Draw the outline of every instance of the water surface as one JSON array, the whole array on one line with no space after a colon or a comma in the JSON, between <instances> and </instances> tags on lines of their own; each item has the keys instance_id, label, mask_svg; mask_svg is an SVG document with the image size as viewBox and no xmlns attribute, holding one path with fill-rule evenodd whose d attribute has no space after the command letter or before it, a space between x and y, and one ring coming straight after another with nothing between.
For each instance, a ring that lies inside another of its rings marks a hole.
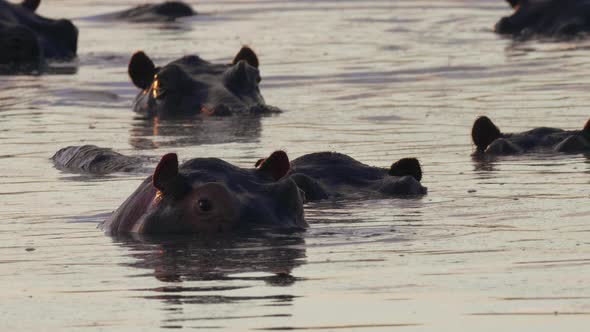
<instances>
[{"instance_id":1,"label":"water surface","mask_svg":"<svg viewBox=\"0 0 590 332\"><path fill-rule=\"evenodd\" d=\"M171 328L230 331L403 331L534 331L582 330L590 317L590 294L589 155L542 155L506 157L484 162L473 159L469 133L474 118L488 114L504 131L518 131L544 125L573 129L581 128L589 116L589 40L515 42L492 34L493 23L510 10L501 0L295 1L199 1L192 5L203 15L167 24L105 23L93 16L133 5L140 1L61 1L44 2L39 10L43 15L72 17L80 30L78 68L74 75L3 76L0 85L0 175L0 322L4 331L157 330ZM219 157L245 167L276 149L285 149L291 157L322 150L344 152L368 164L386 167L401 157L416 156L422 161L428 195L422 198L309 204L305 216L312 226L306 233L251 235L217 239L178 239L110 238L95 227L133 191L145 174L122 174L100 177L60 172L48 160L61 147L81 144L108 146L124 153L157 156L174 151L184 160L195 157ZM160 65L191 52L218 62L228 62L244 43L254 47L261 61L262 92L268 103L285 109L283 114L263 118L186 120L161 123L136 118L130 109L136 91L125 74L129 56L141 48Z\"/></svg>"}]
</instances>

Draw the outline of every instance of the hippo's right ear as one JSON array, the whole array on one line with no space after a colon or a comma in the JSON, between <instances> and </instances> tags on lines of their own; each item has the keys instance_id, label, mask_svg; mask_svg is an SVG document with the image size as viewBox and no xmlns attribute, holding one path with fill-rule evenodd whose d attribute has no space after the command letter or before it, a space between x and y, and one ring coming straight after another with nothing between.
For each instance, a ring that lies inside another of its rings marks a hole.
<instances>
[{"instance_id":1,"label":"hippo's right ear","mask_svg":"<svg viewBox=\"0 0 590 332\"><path fill-rule=\"evenodd\" d=\"M178 174L178 156L174 153L170 153L163 156L157 166L152 177L152 183L155 188L162 192L166 192L171 186L177 178Z\"/></svg>"},{"instance_id":2,"label":"hippo's right ear","mask_svg":"<svg viewBox=\"0 0 590 332\"><path fill-rule=\"evenodd\" d=\"M419 161L415 158L403 158L392 164L388 173L389 175L394 176L410 176L414 177L417 181L421 181L422 177L422 172L421 167Z\"/></svg>"},{"instance_id":3,"label":"hippo's right ear","mask_svg":"<svg viewBox=\"0 0 590 332\"><path fill-rule=\"evenodd\" d=\"M151 84L156 73L156 69L154 64L150 58L142 51L137 51L131 58L128 67L128 73L134 85L143 90L147 89Z\"/></svg>"},{"instance_id":4,"label":"hippo's right ear","mask_svg":"<svg viewBox=\"0 0 590 332\"><path fill-rule=\"evenodd\" d=\"M40 0L23 0L23 3L22 1L21 6L31 11L31 12L35 12L37 8L38 8L40 4Z\"/></svg>"},{"instance_id":5,"label":"hippo's right ear","mask_svg":"<svg viewBox=\"0 0 590 332\"><path fill-rule=\"evenodd\" d=\"M502 137L502 134L498 128L489 118L485 116L481 116L475 120L472 129L472 139L477 148L478 151L485 151L488 145L492 143L495 140Z\"/></svg>"},{"instance_id":6,"label":"hippo's right ear","mask_svg":"<svg viewBox=\"0 0 590 332\"><path fill-rule=\"evenodd\" d=\"M238 63L239 61L244 60L250 65L256 68L260 67L259 66L259 61L257 56L253 50L249 47L247 46L243 46L240 51L236 54L232 62L232 66Z\"/></svg>"},{"instance_id":7,"label":"hippo's right ear","mask_svg":"<svg viewBox=\"0 0 590 332\"><path fill-rule=\"evenodd\" d=\"M258 172L268 175L276 181L284 177L289 171L291 167L289 159L287 155L284 151L279 150L272 153L269 157L264 159L260 159L256 164L256 168Z\"/></svg>"}]
</instances>

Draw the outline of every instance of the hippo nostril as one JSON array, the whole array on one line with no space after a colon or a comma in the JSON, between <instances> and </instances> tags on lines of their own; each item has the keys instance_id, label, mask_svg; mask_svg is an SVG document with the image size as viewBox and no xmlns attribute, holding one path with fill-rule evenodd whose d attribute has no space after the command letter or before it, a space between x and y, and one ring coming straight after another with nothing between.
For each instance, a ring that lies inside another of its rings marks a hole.
<instances>
[{"instance_id":1,"label":"hippo nostril","mask_svg":"<svg viewBox=\"0 0 590 332\"><path fill-rule=\"evenodd\" d=\"M212 210L213 208L213 206L210 200L204 199L202 199L198 201L198 204L200 211L204 212L208 212Z\"/></svg>"}]
</instances>

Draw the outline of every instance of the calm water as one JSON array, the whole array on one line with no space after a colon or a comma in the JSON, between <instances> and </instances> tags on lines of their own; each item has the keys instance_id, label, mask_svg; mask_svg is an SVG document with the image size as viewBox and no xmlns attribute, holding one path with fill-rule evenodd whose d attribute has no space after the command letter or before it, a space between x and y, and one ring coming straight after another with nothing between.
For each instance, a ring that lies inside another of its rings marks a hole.
<instances>
[{"instance_id":1,"label":"calm water","mask_svg":"<svg viewBox=\"0 0 590 332\"><path fill-rule=\"evenodd\" d=\"M501 158L488 162L473 161L469 132L476 115L487 114L505 131L517 131L543 125L580 129L589 116L590 41L516 43L493 35L491 28L498 18L509 13L509 7L501 0L273 1L199 1L193 5L202 15L174 24L160 25L104 23L90 16L128 7L140 1L66 1L42 3L40 13L73 18L80 30L78 70L75 75L1 77L0 84L0 295L0 326L7 331L156 330L167 328L236 331L268 330L377 331L578 331L586 328L590 319L590 204L590 157L582 155L543 155ZM324 203L307 206L306 216L312 227L303 234L245 235L215 240L191 239L112 239L95 227L134 190L145 174L96 177L64 173L54 169L49 159L60 147L86 143L112 147L124 153L158 156L174 150L183 159L212 155L246 167L277 149L286 149L292 158L311 151L330 150L347 153L368 164L385 166L404 156L418 156L423 164L428 195L419 199ZM191 52L214 61L229 61L243 44L251 45L260 55L263 93L268 103L286 109L284 114L260 119L210 119L159 124L134 118L129 106L136 92L126 75L127 60L134 51L144 49L159 65Z\"/></svg>"}]
</instances>

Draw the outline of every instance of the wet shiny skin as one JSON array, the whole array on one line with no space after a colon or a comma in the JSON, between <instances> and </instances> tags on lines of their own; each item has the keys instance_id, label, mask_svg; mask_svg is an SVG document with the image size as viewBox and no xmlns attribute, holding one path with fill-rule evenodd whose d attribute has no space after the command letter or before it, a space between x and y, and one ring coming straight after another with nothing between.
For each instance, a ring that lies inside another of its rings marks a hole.
<instances>
[{"instance_id":1,"label":"wet shiny skin","mask_svg":"<svg viewBox=\"0 0 590 332\"><path fill-rule=\"evenodd\" d=\"M107 24L118 32L115 40L100 21L74 20L81 32L77 76L5 77L0 81L1 194L0 223L0 285L3 328L10 331L63 330L158 331L161 327L225 331L246 331L258 328L331 328L338 331L579 331L587 328L589 258L588 193L590 162L585 155L531 155L474 162L469 134L474 118L485 113L508 133L548 125L573 131L588 119L589 41L516 43L493 34L493 24L509 9L503 1L489 0L258 2L196 1L194 9L204 14L169 25ZM97 178L63 173L53 168L49 159L61 146L88 143L107 146L126 154L148 154L155 157L173 151L184 157L215 156L246 168L275 149L286 149L291 157L317 151L339 151L370 165L386 165L408 155L420 157L429 194L420 199L326 202L309 205L306 217L311 226L305 234L280 234L219 239L176 239L110 238L95 228L145 177L120 175ZM226 63L243 43L257 48L263 69L261 86L266 101L285 110L280 116L202 121L146 121L133 118L130 108L137 89L130 84L125 71L130 54L141 48L163 63L194 52L211 61ZM93 2L66 0L40 7L42 15L73 18L125 9L141 2L109 1ZM394 324L420 324L395 329Z\"/></svg>"}]
</instances>

